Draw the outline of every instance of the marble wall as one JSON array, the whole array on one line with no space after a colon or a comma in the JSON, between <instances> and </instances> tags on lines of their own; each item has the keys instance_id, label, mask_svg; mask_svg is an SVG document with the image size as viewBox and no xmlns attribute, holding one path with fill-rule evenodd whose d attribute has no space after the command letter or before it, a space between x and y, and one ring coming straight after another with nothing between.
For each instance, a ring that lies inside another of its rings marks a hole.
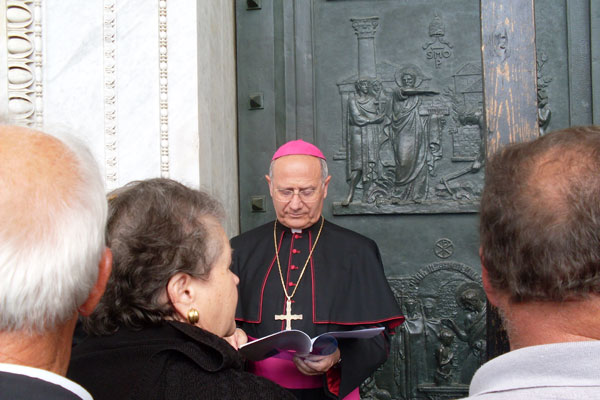
<instances>
[{"instance_id":1,"label":"marble wall","mask_svg":"<svg viewBox=\"0 0 600 400\"><path fill-rule=\"evenodd\" d=\"M211 191L223 202L228 213L226 229L230 236L238 232L238 195L235 90L235 25L233 0L61 0L0 0L0 112L14 122L49 130L66 127L88 143L100 163L109 190L133 180L162 176Z\"/></svg>"}]
</instances>

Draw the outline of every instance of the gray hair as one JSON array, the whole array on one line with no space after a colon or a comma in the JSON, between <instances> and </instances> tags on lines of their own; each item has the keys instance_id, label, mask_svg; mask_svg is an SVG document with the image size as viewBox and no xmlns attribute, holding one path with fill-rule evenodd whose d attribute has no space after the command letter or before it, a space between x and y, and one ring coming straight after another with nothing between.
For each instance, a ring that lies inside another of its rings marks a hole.
<instances>
[{"instance_id":1,"label":"gray hair","mask_svg":"<svg viewBox=\"0 0 600 400\"><path fill-rule=\"evenodd\" d=\"M104 248L104 232L107 214L104 183L95 160L85 145L65 132L56 132L57 138L24 128L0 126L0 136L4 133L10 135L9 130L18 130L24 139L19 147L8 151L22 151L22 159L26 165L15 166L7 153L8 160L0 156L0 195L0 259L0 330L38 332L49 331L73 318L78 307L85 302L98 277L98 267ZM19 207L26 208L26 218L19 218ZM18 189L26 198L19 198L14 194ZM53 180L57 177L63 181L57 185Z\"/></svg>"},{"instance_id":2,"label":"gray hair","mask_svg":"<svg viewBox=\"0 0 600 400\"><path fill-rule=\"evenodd\" d=\"M181 272L200 279L207 279L214 264L223 250L221 241L214 231L215 222L220 222L224 215L222 205L206 193L191 189L171 179L156 178L144 181L132 182L109 194L109 216L107 226L107 243L113 251L113 272L100 303L91 316L83 320L84 330L95 335L107 335L115 332L121 327L137 329L156 324L176 313L165 295L167 284L171 277Z\"/></svg>"},{"instance_id":3,"label":"gray hair","mask_svg":"<svg viewBox=\"0 0 600 400\"><path fill-rule=\"evenodd\" d=\"M329 175L328 171L328 167L326 162L327 161L321 158L318 158L320 162L321 168L321 179L322 183L325 183L325 181ZM268 174L270 179L272 180L273 176L273 166L275 161L278 161L276 160L272 160L269 167L269 172Z\"/></svg>"},{"instance_id":4,"label":"gray hair","mask_svg":"<svg viewBox=\"0 0 600 400\"><path fill-rule=\"evenodd\" d=\"M491 285L498 290L508 294L513 301L560 301L585 298L590 294L600 294L600 127L575 127L547 134L533 141L508 146L493 157L486 165L485 186L481 201L480 232L483 262L487 270Z\"/></svg>"}]
</instances>

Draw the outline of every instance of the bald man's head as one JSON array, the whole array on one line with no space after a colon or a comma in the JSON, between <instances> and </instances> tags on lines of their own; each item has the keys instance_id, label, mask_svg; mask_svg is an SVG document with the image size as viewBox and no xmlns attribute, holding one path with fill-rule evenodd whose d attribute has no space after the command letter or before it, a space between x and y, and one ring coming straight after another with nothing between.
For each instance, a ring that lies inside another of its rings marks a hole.
<instances>
[{"instance_id":1,"label":"bald man's head","mask_svg":"<svg viewBox=\"0 0 600 400\"><path fill-rule=\"evenodd\" d=\"M7 236L26 236L28 240L40 238L35 232L49 223L52 216L62 203L70 201L74 186L81 182L77 170L77 161L72 151L56 138L39 132L19 127L4 127L0 132L0 185L4 189L0 197L0 220L3 224L0 228Z\"/></svg>"},{"instance_id":2,"label":"bald man's head","mask_svg":"<svg viewBox=\"0 0 600 400\"><path fill-rule=\"evenodd\" d=\"M0 126L0 273L3 278L0 282L0 330L43 330L72 317L79 305L83 303L96 279L98 263L103 249L104 226L106 217L106 206L103 183L96 164L88 150L74 139L68 138L61 140L41 132L21 127Z\"/></svg>"},{"instance_id":3,"label":"bald man's head","mask_svg":"<svg viewBox=\"0 0 600 400\"><path fill-rule=\"evenodd\" d=\"M489 159L486 166L485 188L481 199L480 226L482 257L491 284L497 291L505 293L515 302L538 301L561 301L584 298L600 293L600 127L574 127L550 133L533 141L509 145Z\"/></svg>"}]
</instances>

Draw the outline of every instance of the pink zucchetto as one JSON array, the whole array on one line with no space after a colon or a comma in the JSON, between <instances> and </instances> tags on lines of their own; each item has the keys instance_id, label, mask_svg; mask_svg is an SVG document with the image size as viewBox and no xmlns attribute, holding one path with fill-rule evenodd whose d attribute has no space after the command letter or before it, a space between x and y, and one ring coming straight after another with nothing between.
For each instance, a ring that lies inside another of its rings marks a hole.
<instances>
[{"instance_id":1,"label":"pink zucchetto","mask_svg":"<svg viewBox=\"0 0 600 400\"><path fill-rule=\"evenodd\" d=\"M289 141L278 148L273 157L272 160L273 161L281 157L291 155L307 155L312 156L326 160L326 159L322 152L314 145L299 139L297 140Z\"/></svg>"}]
</instances>

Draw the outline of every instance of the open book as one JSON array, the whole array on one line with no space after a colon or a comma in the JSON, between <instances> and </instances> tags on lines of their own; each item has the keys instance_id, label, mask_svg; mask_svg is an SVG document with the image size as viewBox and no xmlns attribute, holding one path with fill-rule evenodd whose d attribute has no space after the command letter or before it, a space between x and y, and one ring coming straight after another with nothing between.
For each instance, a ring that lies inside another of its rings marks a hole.
<instances>
[{"instance_id":1,"label":"open book","mask_svg":"<svg viewBox=\"0 0 600 400\"><path fill-rule=\"evenodd\" d=\"M319 335L311 339L305 332L298 330L288 330L280 331L244 344L239 349L240 354L249 360L255 361L259 361L285 351L292 352L299 356L306 356L310 354L317 355L326 355L334 353L338 346L337 339L349 338L356 339L369 339L377 335L385 329L382 327L376 327L349 331L329 332Z\"/></svg>"}]
</instances>

